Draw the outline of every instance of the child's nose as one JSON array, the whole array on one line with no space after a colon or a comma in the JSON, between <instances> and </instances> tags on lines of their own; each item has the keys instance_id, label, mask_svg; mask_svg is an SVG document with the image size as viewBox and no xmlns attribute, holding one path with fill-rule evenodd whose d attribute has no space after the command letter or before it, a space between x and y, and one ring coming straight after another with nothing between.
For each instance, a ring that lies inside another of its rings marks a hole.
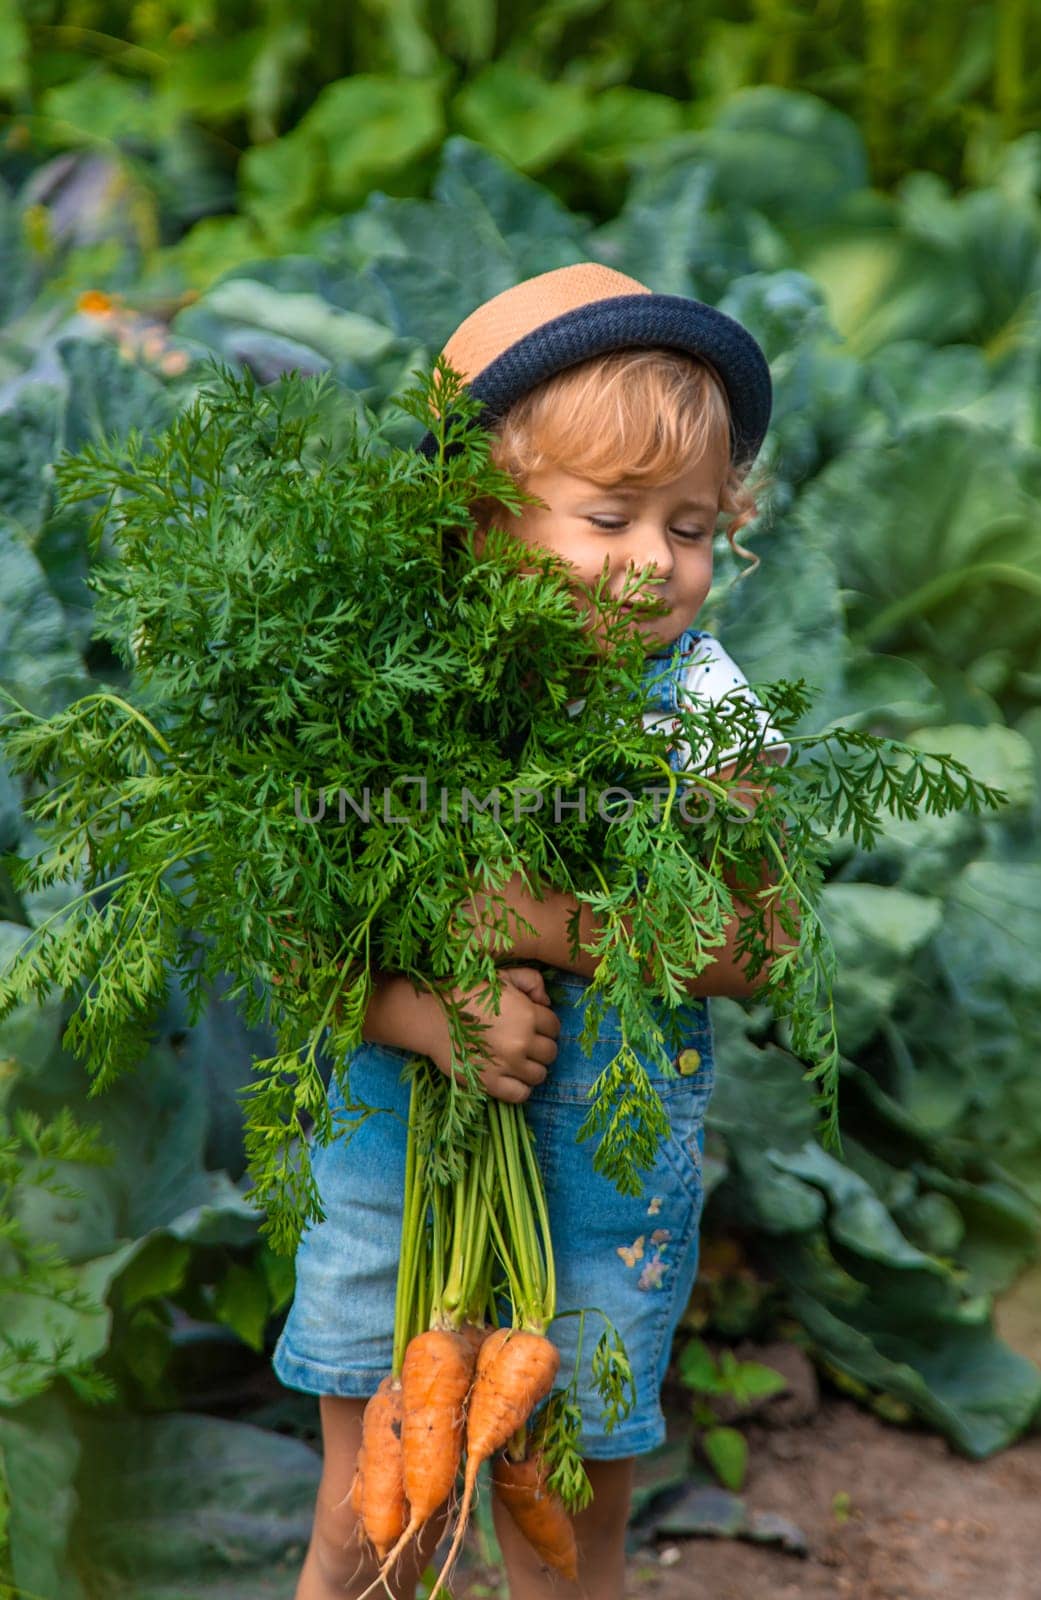
<instances>
[{"instance_id":1,"label":"child's nose","mask_svg":"<svg viewBox=\"0 0 1041 1600\"><path fill-rule=\"evenodd\" d=\"M653 573L660 580L670 575L674 565L674 554L667 529L641 525L633 529L630 542L625 552L627 567L631 570Z\"/></svg>"}]
</instances>

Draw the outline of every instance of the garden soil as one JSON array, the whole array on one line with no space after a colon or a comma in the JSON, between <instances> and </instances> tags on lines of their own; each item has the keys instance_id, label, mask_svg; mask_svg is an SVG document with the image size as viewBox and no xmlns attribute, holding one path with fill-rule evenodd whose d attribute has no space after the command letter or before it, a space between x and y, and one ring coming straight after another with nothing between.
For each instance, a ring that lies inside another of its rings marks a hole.
<instances>
[{"instance_id":1,"label":"garden soil","mask_svg":"<svg viewBox=\"0 0 1041 1600\"><path fill-rule=\"evenodd\" d=\"M748 1424L749 1472L743 1495L750 1509L781 1514L805 1533L809 1553L800 1556L737 1538L661 1539L631 1561L626 1595L641 1600L877 1600L1034 1600L1041 1598L1041 1437L1034 1435L981 1463L956 1454L935 1434L884 1422L852 1400L829 1396L810 1421L781 1430ZM849 1496L848 1515L834 1514L836 1495Z\"/></svg>"},{"instance_id":2,"label":"garden soil","mask_svg":"<svg viewBox=\"0 0 1041 1600\"><path fill-rule=\"evenodd\" d=\"M679 1540L659 1537L629 1558L626 1600L902 1600L1041 1600L1041 1436L1034 1434L982 1463L955 1454L937 1435L883 1421L852 1400L829 1395L811 1420L782 1429L748 1424L749 1470L743 1494L749 1509L779 1514L804 1532L808 1553L802 1556L740 1538L706 1536ZM506 1594L500 1576L469 1564L466 1579L451 1589L457 1600L477 1600ZM836 1495L849 1496L848 1515L835 1514Z\"/></svg>"}]
</instances>

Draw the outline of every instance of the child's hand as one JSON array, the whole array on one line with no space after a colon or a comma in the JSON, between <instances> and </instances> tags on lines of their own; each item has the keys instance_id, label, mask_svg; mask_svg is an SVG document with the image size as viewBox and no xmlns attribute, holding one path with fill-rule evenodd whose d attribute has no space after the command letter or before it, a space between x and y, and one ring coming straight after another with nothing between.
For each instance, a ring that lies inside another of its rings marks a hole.
<instances>
[{"instance_id":1,"label":"child's hand","mask_svg":"<svg viewBox=\"0 0 1041 1600\"><path fill-rule=\"evenodd\" d=\"M541 972L535 968L519 966L499 969L503 980L500 1013L495 1015L487 989L453 990L453 1000L464 1003L466 1012L482 1023L485 1063L478 1077L489 1096L517 1104L529 1098L532 1088L546 1080L548 1068L557 1057L560 1022L549 1002ZM447 1076L451 1067L447 1024L443 1024L443 1036L429 1052L438 1067ZM465 1081L457 1068L456 1080Z\"/></svg>"}]
</instances>

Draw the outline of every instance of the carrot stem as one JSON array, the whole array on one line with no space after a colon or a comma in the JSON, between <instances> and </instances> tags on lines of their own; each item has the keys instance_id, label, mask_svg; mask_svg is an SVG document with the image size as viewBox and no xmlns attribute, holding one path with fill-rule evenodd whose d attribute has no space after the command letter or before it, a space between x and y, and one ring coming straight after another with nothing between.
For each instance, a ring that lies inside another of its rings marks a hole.
<instances>
[{"instance_id":1,"label":"carrot stem","mask_svg":"<svg viewBox=\"0 0 1041 1600\"><path fill-rule=\"evenodd\" d=\"M400 1377L405 1350L414 1330L414 1322L422 1307L420 1303L424 1297L420 1281L422 1273L422 1237L425 1221L425 1195L417 1158L417 1124L422 1091L421 1082L426 1068L420 1067L412 1075L408 1124L401 1239L396 1293L392 1372L394 1377Z\"/></svg>"},{"instance_id":2,"label":"carrot stem","mask_svg":"<svg viewBox=\"0 0 1041 1600\"><path fill-rule=\"evenodd\" d=\"M481 1150L471 1153L462 1177L453 1187L451 1245L446 1279L439 1309L449 1326L458 1327L464 1317L464 1313L474 1299L484 1273L487 1244L487 1224L481 1196Z\"/></svg>"},{"instance_id":3,"label":"carrot stem","mask_svg":"<svg viewBox=\"0 0 1041 1600\"><path fill-rule=\"evenodd\" d=\"M556 1307L556 1275L548 1210L542 1176L537 1160L530 1125L518 1107L517 1134L527 1168L530 1195L534 1205L545 1268L543 1304L541 1308L547 1325L554 1318Z\"/></svg>"},{"instance_id":4,"label":"carrot stem","mask_svg":"<svg viewBox=\"0 0 1041 1600\"><path fill-rule=\"evenodd\" d=\"M533 1153L526 1142L529 1132L520 1107L494 1102L488 1110L496 1168L495 1174L510 1246L509 1256L515 1269L510 1278L510 1292L519 1326L542 1334L555 1307L550 1293L554 1278L549 1251L544 1252L540 1238L546 1214L540 1179L533 1194L531 1175L538 1176Z\"/></svg>"},{"instance_id":5,"label":"carrot stem","mask_svg":"<svg viewBox=\"0 0 1041 1600\"><path fill-rule=\"evenodd\" d=\"M490 1129L495 1162L495 1179L502 1207L503 1223L509 1247L503 1261L509 1282L509 1290L514 1309L514 1325L526 1326L529 1312L530 1266L527 1259L527 1243L516 1208L511 1169L505 1147L504 1132L497 1102L490 1106ZM494 1209L489 1199L489 1220L494 1222Z\"/></svg>"},{"instance_id":6,"label":"carrot stem","mask_svg":"<svg viewBox=\"0 0 1041 1600\"><path fill-rule=\"evenodd\" d=\"M518 1273L502 1230L496 1208L493 1181L495 1174L494 1150L489 1151L491 1158L482 1170L482 1178L484 1189L485 1211L489 1228L495 1242L500 1261L507 1278L507 1288L514 1306L515 1316L518 1303L516 1288L518 1281Z\"/></svg>"}]
</instances>

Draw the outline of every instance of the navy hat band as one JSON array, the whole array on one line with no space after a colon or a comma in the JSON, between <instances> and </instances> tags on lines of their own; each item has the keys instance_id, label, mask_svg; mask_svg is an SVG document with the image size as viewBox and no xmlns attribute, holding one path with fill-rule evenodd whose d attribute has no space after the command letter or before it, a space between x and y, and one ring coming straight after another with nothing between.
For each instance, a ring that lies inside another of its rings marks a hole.
<instances>
[{"instance_id":1,"label":"navy hat band","mask_svg":"<svg viewBox=\"0 0 1041 1600\"><path fill-rule=\"evenodd\" d=\"M552 318L513 343L471 379L468 386L474 397L485 402L481 421L488 425L501 418L520 397L548 378L589 358L628 348L668 348L705 359L715 369L725 389L731 413L731 449L735 463L750 462L758 452L768 427L772 403L772 387L768 365L759 345L741 324L714 308L686 296L653 294L618 295L593 301ZM418 448L429 456L437 448L433 434L427 432Z\"/></svg>"}]
</instances>

